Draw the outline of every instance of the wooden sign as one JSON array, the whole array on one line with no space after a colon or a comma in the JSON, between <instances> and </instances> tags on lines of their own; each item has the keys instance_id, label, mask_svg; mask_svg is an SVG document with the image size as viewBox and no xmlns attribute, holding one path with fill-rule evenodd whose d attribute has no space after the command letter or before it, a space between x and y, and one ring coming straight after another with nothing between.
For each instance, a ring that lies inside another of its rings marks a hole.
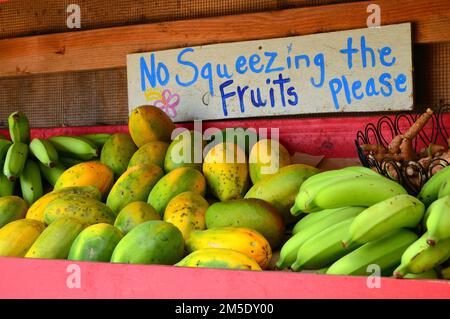
<instances>
[{"instance_id":1,"label":"wooden sign","mask_svg":"<svg viewBox=\"0 0 450 319\"><path fill-rule=\"evenodd\" d=\"M317 113L356 112L369 112L413 109L411 26L408 22L403 24L328 33L263 40L218 44L127 55L129 111L140 105L151 104L161 108L176 122L198 119L219 119Z\"/></svg>"}]
</instances>

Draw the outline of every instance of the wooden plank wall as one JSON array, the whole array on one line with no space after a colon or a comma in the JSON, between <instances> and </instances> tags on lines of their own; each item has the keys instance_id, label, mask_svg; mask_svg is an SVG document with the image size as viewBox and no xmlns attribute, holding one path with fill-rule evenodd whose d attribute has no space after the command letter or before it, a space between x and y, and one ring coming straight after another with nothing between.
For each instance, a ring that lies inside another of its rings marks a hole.
<instances>
[{"instance_id":1,"label":"wooden plank wall","mask_svg":"<svg viewBox=\"0 0 450 319\"><path fill-rule=\"evenodd\" d=\"M33 127L69 126L125 123L128 115L127 106L126 71L124 66L111 69L47 74L41 74L4 78L0 79L0 126L5 126L5 120L10 112L20 109L29 114ZM248 1L242 0L229 0L225 6L223 1L172 0L158 1L108 1L76 1L83 7L82 19L83 30L151 22L158 22L233 14L238 14L310 6L349 1L318 1L296 0L287 1L263 0ZM65 23L65 7L70 1L47 0L44 5L39 1L31 1L15 0L0 5L0 38L5 38L49 33L68 32ZM415 100L419 108L445 102L450 103L450 42L445 43L419 44L414 45L415 87ZM448 23L448 12L440 13L437 23ZM434 23L430 26L439 30L439 25ZM391 15L384 18L391 19L397 18ZM390 1L397 6L400 1ZM423 42L431 42L425 36ZM418 10L413 16L420 16ZM428 16L433 10L427 10ZM6 52L0 50L0 56Z\"/></svg>"}]
</instances>

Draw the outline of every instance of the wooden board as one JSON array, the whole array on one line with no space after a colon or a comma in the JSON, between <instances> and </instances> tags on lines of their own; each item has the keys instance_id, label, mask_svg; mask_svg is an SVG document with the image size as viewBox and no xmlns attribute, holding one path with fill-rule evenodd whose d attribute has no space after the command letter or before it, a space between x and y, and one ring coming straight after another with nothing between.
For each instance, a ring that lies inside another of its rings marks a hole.
<instances>
[{"instance_id":1,"label":"wooden board","mask_svg":"<svg viewBox=\"0 0 450 319\"><path fill-rule=\"evenodd\" d=\"M131 53L155 51L180 47L259 39L263 39L360 28L366 27L368 1L266 12L201 19L148 24L74 32L0 40L0 77L45 73L87 70L122 67L126 65L126 55ZM450 42L450 7L447 0L428 1L424 0L406 0L401 2L386 0L376 2L382 7L382 25L406 22L413 22L413 42L418 43Z\"/></svg>"},{"instance_id":2,"label":"wooden board","mask_svg":"<svg viewBox=\"0 0 450 319\"><path fill-rule=\"evenodd\" d=\"M368 28L311 35L183 48L164 51L141 53L128 55L127 62L129 112L139 105L150 104L160 107L176 122L184 121L282 115L345 112L369 112L413 109L412 80L411 24L406 23L376 28Z\"/></svg>"},{"instance_id":3,"label":"wooden board","mask_svg":"<svg viewBox=\"0 0 450 319\"><path fill-rule=\"evenodd\" d=\"M202 18L215 16L285 9L289 8L321 5L342 2L353 2L358 0L261 0L234 0L230 1L218 0L199 1L195 0L152 0L150 6L148 0L122 0L118 1L104 0L79 0L75 2L70 0L51 0L41 1L19 0L0 0L0 39L41 34L46 34L62 32L87 30L127 25ZM67 7L73 3L79 4L81 11L81 29L68 29L65 18L70 15L66 11Z\"/></svg>"}]
</instances>

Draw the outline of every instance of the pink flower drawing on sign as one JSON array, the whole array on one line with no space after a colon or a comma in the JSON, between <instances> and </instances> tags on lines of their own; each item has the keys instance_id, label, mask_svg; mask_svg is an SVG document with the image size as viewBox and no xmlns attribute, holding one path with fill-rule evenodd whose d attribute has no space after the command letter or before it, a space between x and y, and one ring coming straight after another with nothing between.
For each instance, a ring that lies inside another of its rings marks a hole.
<instances>
[{"instance_id":1,"label":"pink flower drawing on sign","mask_svg":"<svg viewBox=\"0 0 450 319\"><path fill-rule=\"evenodd\" d=\"M180 96L179 95L175 93L171 93L169 89L165 89L161 94L161 99L154 102L154 106L158 107L162 110L168 115L172 118L175 118L177 115L176 107L178 106L180 100Z\"/></svg>"}]
</instances>

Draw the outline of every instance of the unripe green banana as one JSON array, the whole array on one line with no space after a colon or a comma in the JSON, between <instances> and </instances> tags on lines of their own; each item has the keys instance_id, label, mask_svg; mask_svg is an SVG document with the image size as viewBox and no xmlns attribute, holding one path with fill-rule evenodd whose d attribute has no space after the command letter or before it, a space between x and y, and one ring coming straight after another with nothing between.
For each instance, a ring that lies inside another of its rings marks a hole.
<instances>
[{"instance_id":1,"label":"unripe green banana","mask_svg":"<svg viewBox=\"0 0 450 319\"><path fill-rule=\"evenodd\" d=\"M380 176L380 174L373 170L362 166L348 166L350 167L345 167L339 170L346 172L348 171L350 172L359 173L367 175L376 176Z\"/></svg>"},{"instance_id":2,"label":"unripe green banana","mask_svg":"<svg viewBox=\"0 0 450 319\"><path fill-rule=\"evenodd\" d=\"M22 173L20 176L20 184L22 192L22 196L29 206L42 196L43 194L42 180L38 164L32 160L28 159L26 163Z\"/></svg>"},{"instance_id":3,"label":"unripe green banana","mask_svg":"<svg viewBox=\"0 0 450 319\"><path fill-rule=\"evenodd\" d=\"M101 147L105 144L108 139L112 136L112 134L104 133L96 133L94 134L88 134L80 135L80 137L87 139L94 143L96 146Z\"/></svg>"},{"instance_id":4,"label":"unripe green banana","mask_svg":"<svg viewBox=\"0 0 450 319\"><path fill-rule=\"evenodd\" d=\"M358 175L373 175L374 172L370 170L363 167L351 166L353 167L348 167L340 169L334 170L325 171L314 175L310 177L302 183L301 187L306 188L315 183L320 182L331 180L337 177L349 176Z\"/></svg>"},{"instance_id":5,"label":"unripe green banana","mask_svg":"<svg viewBox=\"0 0 450 319\"><path fill-rule=\"evenodd\" d=\"M380 239L367 243L341 258L331 265L325 273L335 275L368 275L368 266L374 264L378 266L382 272L399 264L403 253L417 238L417 235L411 231L404 229L400 229Z\"/></svg>"},{"instance_id":6,"label":"unripe green banana","mask_svg":"<svg viewBox=\"0 0 450 319\"><path fill-rule=\"evenodd\" d=\"M321 223L323 219L324 220L331 218L332 221L333 217L341 218L333 215L338 214L349 212L351 213L354 210L361 212L366 208L364 207L340 207L342 208L328 209L323 210L316 212L307 214L307 215L297 222L293 228L292 233L294 235L304 230L317 223ZM341 217L344 219L339 219L338 222L347 218ZM357 215L349 215L349 217L355 216ZM332 223L336 223L333 220Z\"/></svg>"},{"instance_id":7,"label":"unripe green banana","mask_svg":"<svg viewBox=\"0 0 450 319\"><path fill-rule=\"evenodd\" d=\"M329 266L338 259L348 253L360 246L359 244L354 244L347 248L342 247L341 240L348 232L350 225L354 219L353 217L329 227L317 234L313 236L300 246L298 251L296 260L291 267L294 271L299 271L302 269L318 269Z\"/></svg>"},{"instance_id":8,"label":"unripe green banana","mask_svg":"<svg viewBox=\"0 0 450 319\"><path fill-rule=\"evenodd\" d=\"M408 247L404 252L401 259L401 264L394 271L394 277L401 278L408 273L418 274L429 270L445 262L450 256L450 238L440 241L433 246L428 245L427 240L430 234L426 233Z\"/></svg>"},{"instance_id":9,"label":"unripe green banana","mask_svg":"<svg viewBox=\"0 0 450 319\"><path fill-rule=\"evenodd\" d=\"M442 278L445 279L450 280L450 266L447 266L447 267L440 269L440 273Z\"/></svg>"},{"instance_id":10,"label":"unripe green banana","mask_svg":"<svg viewBox=\"0 0 450 319\"><path fill-rule=\"evenodd\" d=\"M3 165L4 163L7 152L12 143L11 141L4 139L0 139L0 165Z\"/></svg>"},{"instance_id":11,"label":"unripe green banana","mask_svg":"<svg viewBox=\"0 0 450 319\"><path fill-rule=\"evenodd\" d=\"M450 180L450 166L447 166L442 169L433 175L423 186L420 192L417 197L420 200L427 206L428 206L434 201L438 198L439 192L442 185L446 180Z\"/></svg>"},{"instance_id":12,"label":"unripe green banana","mask_svg":"<svg viewBox=\"0 0 450 319\"><path fill-rule=\"evenodd\" d=\"M394 196L402 194L407 194L406 190L398 183L380 175L381 176L374 176L362 175L354 177L349 177L345 179L338 179L318 191L311 200L310 207L318 207L322 209L333 208L348 206L361 206L368 207Z\"/></svg>"},{"instance_id":13,"label":"unripe green banana","mask_svg":"<svg viewBox=\"0 0 450 319\"><path fill-rule=\"evenodd\" d=\"M411 228L417 226L420 222L424 214L425 210L424 204L411 195L401 194L380 202L366 209L355 218L349 229L348 233L343 239L343 246L349 246L354 243L363 244L378 239L391 232L397 229L404 228Z\"/></svg>"},{"instance_id":14,"label":"unripe green banana","mask_svg":"<svg viewBox=\"0 0 450 319\"><path fill-rule=\"evenodd\" d=\"M43 164L51 168L55 166L58 159L58 154L55 148L52 143L44 139L34 138L31 142L29 147L32 154Z\"/></svg>"},{"instance_id":15,"label":"unripe green banana","mask_svg":"<svg viewBox=\"0 0 450 319\"><path fill-rule=\"evenodd\" d=\"M11 113L8 118L8 122L11 139L14 143L21 143L28 144L30 141L30 132L29 123L28 119L24 113L19 111Z\"/></svg>"},{"instance_id":16,"label":"unripe green banana","mask_svg":"<svg viewBox=\"0 0 450 319\"><path fill-rule=\"evenodd\" d=\"M55 167L50 168L47 166L41 163L39 163L39 167L41 172L41 174L44 178L50 185L54 187L59 177L66 169L63 164L57 162Z\"/></svg>"},{"instance_id":17,"label":"unripe green banana","mask_svg":"<svg viewBox=\"0 0 450 319\"><path fill-rule=\"evenodd\" d=\"M419 274L407 274L402 278L407 279L438 279L438 275L436 271L437 270L431 269L427 271Z\"/></svg>"},{"instance_id":18,"label":"unripe green banana","mask_svg":"<svg viewBox=\"0 0 450 319\"><path fill-rule=\"evenodd\" d=\"M291 266L297 258L298 249L302 246L301 245L312 237L324 230L340 222L356 216L366 208L361 207L345 207L343 208L332 210L332 214L327 215L326 217L318 220L312 224L306 227L289 239L282 247L280 253L280 258L277 263L277 267L281 269ZM312 213L315 214L320 214L323 212Z\"/></svg>"},{"instance_id":19,"label":"unripe green banana","mask_svg":"<svg viewBox=\"0 0 450 319\"><path fill-rule=\"evenodd\" d=\"M99 149L94 143L87 139L79 136L53 136L48 139L54 146L58 152L62 155L83 160L90 160L95 158L99 156Z\"/></svg>"},{"instance_id":20,"label":"unripe green banana","mask_svg":"<svg viewBox=\"0 0 450 319\"><path fill-rule=\"evenodd\" d=\"M446 180L445 180L442 184L439 190L438 197L439 198L441 198L450 195L450 178Z\"/></svg>"},{"instance_id":21,"label":"unripe green banana","mask_svg":"<svg viewBox=\"0 0 450 319\"><path fill-rule=\"evenodd\" d=\"M319 211L323 209L316 205L314 201L315 195L325 188L327 188L338 181L356 178L358 176L366 176L359 173L352 172L348 171L344 172L341 169L336 171L331 171L317 174L306 180L301 186L299 192L296 197L294 205L290 210L292 215L297 216L302 213L310 213ZM310 179L315 177L319 175L327 178L317 178L311 182ZM358 205L343 205L338 207L353 206L360 206Z\"/></svg>"},{"instance_id":22,"label":"unripe green banana","mask_svg":"<svg viewBox=\"0 0 450 319\"><path fill-rule=\"evenodd\" d=\"M16 182L11 182L1 171L0 174L0 197L6 196L10 196L15 194L15 190Z\"/></svg>"},{"instance_id":23,"label":"unripe green banana","mask_svg":"<svg viewBox=\"0 0 450 319\"><path fill-rule=\"evenodd\" d=\"M439 199L432 203L427 211L426 228L428 231L428 236L427 241L429 245L434 245L440 241L445 239L450 238L450 196L446 196Z\"/></svg>"},{"instance_id":24,"label":"unripe green banana","mask_svg":"<svg viewBox=\"0 0 450 319\"><path fill-rule=\"evenodd\" d=\"M28 145L23 143L18 142L14 142L8 149L3 169L3 172L10 181L15 181L19 177L22 172L26 162L28 155Z\"/></svg>"}]
</instances>

